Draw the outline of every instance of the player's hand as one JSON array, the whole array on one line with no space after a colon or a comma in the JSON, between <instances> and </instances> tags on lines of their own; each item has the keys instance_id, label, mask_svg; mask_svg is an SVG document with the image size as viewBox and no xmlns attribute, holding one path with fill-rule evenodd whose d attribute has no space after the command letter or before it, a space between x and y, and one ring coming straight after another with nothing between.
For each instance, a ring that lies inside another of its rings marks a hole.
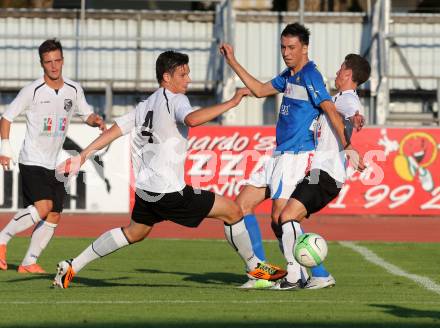
<instances>
[{"instance_id":1,"label":"player's hand","mask_svg":"<svg viewBox=\"0 0 440 328\"><path fill-rule=\"evenodd\" d=\"M3 168L5 170L10 170L10 164L11 160L15 165L16 162L14 158L14 154L11 146L8 139L3 139L1 143L0 154L0 164Z\"/></svg>"},{"instance_id":2,"label":"player's hand","mask_svg":"<svg viewBox=\"0 0 440 328\"><path fill-rule=\"evenodd\" d=\"M230 44L226 43L222 43L219 48L220 52L225 58L228 64L235 61L235 57L233 48Z\"/></svg>"},{"instance_id":3,"label":"player's hand","mask_svg":"<svg viewBox=\"0 0 440 328\"><path fill-rule=\"evenodd\" d=\"M107 128L105 122L101 116L97 115L96 115L94 119L94 126L99 128L101 131L105 131Z\"/></svg>"},{"instance_id":4,"label":"player's hand","mask_svg":"<svg viewBox=\"0 0 440 328\"><path fill-rule=\"evenodd\" d=\"M56 169L57 174L62 175L66 176L65 177L77 175L80 169L80 168L84 162L84 160L81 155L76 155L78 156L71 157L66 160L58 165Z\"/></svg>"},{"instance_id":5,"label":"player's hand","mask_svg":"<svg viewBox=\"0 0 440 328\"><path fill-rule=\"evenodd\" d=\"M244 96L245 97L251 95L251 93L249 89L245 87L243 88L241 88L237 89L234 95L231 99L232 102L233 100L234 106L236 106L240 103Z\"/></svg>"},{"instance_id":6,"label":"player's hand","mask_svg":"<svg viewBox=\"0 0 440 328\"><path fill-rule=\"evenodd\" d=\"M364 164L362 156L358 153L358 151L351 147L353 146L349 145L345 150L345 152L347 156L352 167L361 172L366 168L365 164Z\"/></svg>"},{"instance_id":7,"label":"player's hand","mask_svg":"<svg viewBox=\"0 0 440 328\"><path fill-rule=\"evenodd\" d=\"M355 129L359 132L363 127L365 123L365 119L363 115L358 112L360 111L356 111L355 115L352 118L352 122Z\"/></svg>"},{"instance_id":8,"label":"player's hand","mask_svg":"<svg viewBox=\"0 0 440 328\"><path fill-rule=\"evenodd\" d=\"M8 170L10 170L10 162L11 158L6 156L1 156L0 154L0 163L5 171Z\"/></svg>"}]
</instances>

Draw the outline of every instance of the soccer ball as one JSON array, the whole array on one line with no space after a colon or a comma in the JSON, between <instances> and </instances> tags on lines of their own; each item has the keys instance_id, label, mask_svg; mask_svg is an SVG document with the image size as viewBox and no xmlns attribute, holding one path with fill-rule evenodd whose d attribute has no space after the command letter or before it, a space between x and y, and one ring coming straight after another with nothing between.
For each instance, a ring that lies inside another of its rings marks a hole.
<instances>
[{"instance_id":1,"label":"soccer ball","mask_svg":"<svg viewBox=\"0 0 440 328\"><path fill-rule=\"evenodd\" d=\"M327 244L324 238L317 234L313 233L305 233L300 236L296 241L294 247L294 255L299 264L306 267L313 267L321 264L327 256L328 250Z\"/></svg>"}]
</instances>

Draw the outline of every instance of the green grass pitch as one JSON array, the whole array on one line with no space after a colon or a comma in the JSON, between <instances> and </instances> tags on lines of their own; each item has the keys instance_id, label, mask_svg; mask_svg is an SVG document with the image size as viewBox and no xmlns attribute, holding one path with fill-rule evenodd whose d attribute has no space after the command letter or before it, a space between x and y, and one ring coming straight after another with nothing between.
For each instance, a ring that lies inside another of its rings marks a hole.
<instances>
[{"instance_id":1,"label":"green grass pitch","mask_svg":"<svg viewBox=\"0 0 440 328\"><path fill-rule=\"evenodd\" d=\"M329 255L325 264L338 281L335 288L324 290L279 291L263 290L244 291L236 288L246 280L243 274L244 264L225 241L209 240L149 240L133 245L92 263L77 275L68 290L50 288L56 264L60 260L75 256L90 243L91 239L55 238L40 259L40 264L51 274L41 275L23 275L15 272L25 252L29 238L14 238L8 246L8 271L0 273L0 327L155 327L159 328L168 327L267 327L273 328L284 327L388 327L440 327L440 295L428 290L408 279L390 274L382 268L366 261L357 253L336 243L329 243ZM410 273L428 277L436 283L440 284L440 244L378 243L358 243L373 251L387 261ZM269 261L280 265L284 263L275 242L265 242Z\"/></svg>"}]
</instances>

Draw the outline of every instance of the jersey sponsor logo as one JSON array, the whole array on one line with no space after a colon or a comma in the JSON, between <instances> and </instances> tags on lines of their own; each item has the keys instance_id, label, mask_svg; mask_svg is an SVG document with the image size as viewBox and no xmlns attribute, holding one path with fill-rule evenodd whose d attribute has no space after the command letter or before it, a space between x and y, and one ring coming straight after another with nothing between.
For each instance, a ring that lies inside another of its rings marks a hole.
<instances>
[{"instance_id":1,"label":"jersey sponsor logo","mask_svg":"<svg viewBox=\"0 0 440 328\"><path fill-rule=\"evenodd\" d=\"M322 125L321 123L317 123L316 134L316 139L320 139L321 137L322 129Z\"/></svg>"},{"instance_id":2,"label":"jersey sponsor logo","mask_svg":"<svg viewBox=\"0 0 440 328\"><path fill-rule=\"evenodd\" d=\"M293 83L288 83L285 91L284 96L291 99L298 100L308 101L309 100L308 95L306 88L300 85L292 84Z\"/></svg>"},{"instance_id":3,"label":"jersey sponsor logo","mask_svg":"<svg viewBox=\"0 0 440 328\"><path fill-rule=\"evenodd\" d=\"M64 99L64 110L68 112L70 111L73 105L73 101L70 99Z\"/></svg>"},{"instance_id":4,"label":"jersey sponsor logo","mask_svg":"<svg viewBox=\"0 0 440 328\"><path fill-rule=\"evenodd\" d=\"M65 133L66 133L67 121L67 117L63 117L57 119L53 117L45 117L44 116L43 121L42 131L40 132L40 136L55 137L64 137Z\"/></svg>"},{"instance_id":5,"label":"jersey sponsor logo","mask_svg":"<svg viewBox=\"0 0 440 328\"><path fill-rule=\"evenodd\" d=\"M40 104L50 104L51 103L50 100L44 100L40 101Z\"/></svg>"},{"instance_id":6,"label":"jersey sponsor logo","mask_svg":"<svg viewBox=\"0 0 440 328\"><path fill-rule=\"evenodd\" d=\"M50 133L52 130L52 123L53 121L51 117L45 117L47 118L43 118L43 132Z\"/></svg>"},{"instance_id":7,"label":"jersey sponsor logo","mask_svg":"<svg viewBox=\"0 0 440 328\"><path fill-rule=\"evenodd\" d=\"M280 114L283 115L288 115L289 113L289 109L290 105L286 105L282 104L280 110Z\"/></svg>"},{"instance_id":8,"label":"jersey sponsor logo","mask_svg":"<svg viewBox=\"0 0 440 328\"><path fill-rule=\"evenodd\" d=\"M61 118L59 118L58 123L59 123L58 126L58 131L63 132L65 132L67 122L67 118L65 117Z\"/></svg>"}]
</instances>

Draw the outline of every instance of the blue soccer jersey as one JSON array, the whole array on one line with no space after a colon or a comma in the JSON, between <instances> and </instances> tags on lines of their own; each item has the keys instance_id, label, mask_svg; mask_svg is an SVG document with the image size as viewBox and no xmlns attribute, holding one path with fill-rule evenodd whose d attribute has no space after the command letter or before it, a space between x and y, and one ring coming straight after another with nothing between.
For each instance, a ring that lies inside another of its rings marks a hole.
<instances>
[{"instance_id":1,"label":"blue soccer jersey","mask_svg":"<svg viewBox=\"0 0 440 328\"><path fill-rule=\"evenodd\" d=\"M319 106L321 102L332 99L326 90L323 78L313 61L309 61L300 71L291 76L291 69L287 69L277 76L271 81L273 87L280 92L284 93L280 109L279 116L276 128L276 138L277 146L276 151L297 153L303 151L315 150L314 129L314 123L321 110Z\"/></svg>"}]
</instances>

